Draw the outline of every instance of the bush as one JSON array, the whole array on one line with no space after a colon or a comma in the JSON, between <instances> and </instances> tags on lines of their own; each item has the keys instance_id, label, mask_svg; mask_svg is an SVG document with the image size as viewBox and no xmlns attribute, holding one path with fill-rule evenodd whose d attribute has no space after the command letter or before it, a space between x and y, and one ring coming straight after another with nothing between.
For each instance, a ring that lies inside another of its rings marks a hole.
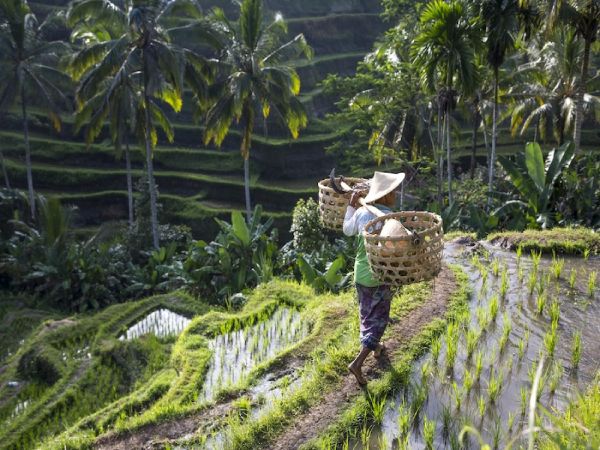
<instances>
[{"instance_id":1,"label":"bush","mask_svg":"<svg viewBox=\"0 0 600 450\"><path fill-rule=\"evenodd\" d=\"M57 350L51 347L43 347L30 350L23 354L19 360L17 370L20 379L33 381L48 385L52 385L60 379L62 375L61 356Z\"/></svg>"},{"instance_id":2,"label":"bush","mask_svg":"<svg viewBox=\"0 0 600 450\"><path fill-rule=\"evenodd\" d=\"M322 245L325 232L320 219L319 206L311 197L308 200L300 199L296 204L293 211L292 224L290 231L293 236L293 246L298 252L309 253L319 250Z\"/></svg>"}]
</instances>

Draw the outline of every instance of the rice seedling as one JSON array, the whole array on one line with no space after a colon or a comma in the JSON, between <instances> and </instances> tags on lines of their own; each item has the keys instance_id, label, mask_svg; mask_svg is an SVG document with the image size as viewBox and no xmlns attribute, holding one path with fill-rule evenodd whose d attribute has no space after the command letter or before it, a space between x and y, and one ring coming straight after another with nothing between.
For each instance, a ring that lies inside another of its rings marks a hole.
<instances>
[{"instance_id":1,"label":"rice seedling","mask_svg":"<svg viewBox=\"0 0 600 450\"><path fill-rule=\"evenodd\" d=\"M482 285L481 283L480 291L481 293L485 292L487 288L488 272L487 268L486 268L482 266L481 273ZM480 298L477 299L480 301Z\"/></svg>"},{"instance_id":2,"label":"rice seedling","mask_svg":"<svg viewBox=\"0 0 600 450\"><path fill-rule=\"evenodd\" d=\"M524 277L524 269L520 266L519 265L517 272L517 277L519 284L522 284Z\"/></svg>"},{"instance_id":3,"label":"rice seedling","mask_svg":"<svg viewBox=\"0 0 600 450\"><path fill-rule=\"evenodd\" d=\"M406 406L404 400L399 407L397 423L399 432L401 437L408 436L410 430L411 422L411 417L409 409Z\"/></svg>"},{"instance_id":4,"label":"rice seedling","mask_svg":"<svg viewBox=\"0 0 600 450\"><path fill-rule=\"evenodd\" d=\"M589 273L588 280L588 293L590 297L593 297L595 292L596 286L597 271L593 271Z\"/></svg>"},{"instance_id":5,"label":"rice seedling","mask_svg":"<svg viewBox=\"0 0 600 450\"><path fill-rule=\"evenodd\" d=\"M480 395L477 402L478 406L478 408L481 419L483 419L484 416L486 411L487 404L483 395Z\"/></svg>"},{"instance_id":6,"label":"rice seedling","mask_svg":"<svg viewBox=\"0 0 600 450\"><path fill-rule=\"evenodd\" d=\"M519 340L518 349L518 356L519 360L522 360L524 356L525 352L526 344L524 338L522 338Z\"/></svg>"},{"instance_id":7,"label":"rice seedling","mask_svg":"<svg viewBox=\"0 0 600 450\"><path fill-rule=\"evenodd\" d=\"M452 409L445 405L442 405L442 434L446 439L450 434L453 422L453 415L451 410Z\"/></svg>"},{"instance_id":8,"label":"rice seedling","mask_svg":"<svg viewBox=\"0 0 600 450\"><path fill-rule=\"evenodd\" d=\"M455 323L451 322L447 326L446 341L446 369L451 370L454 366L455 360L457 355L458 347L458 340L459 334L458 327Z\"/></svg>"},{"instance_id":9,"label":"rice seedling","mask_svg":"<svg viewBox=\"0 0 600 450\"><path fill-rule=\"evenodd\" d=\"M560 277L565 263L564 259L557 259L553 254L553 259L551 265L551 270L554 276L557 281Z\"/></svg>"},{"instance_id":10,"label":"rice seedling","mask_svg":"<svg viewBox=\"0 0 600 450\"><path fill-rule=\"evenodd\" d=\"M509 412L508 418L507 421L507 429L510 431L508 432L512 431L514 424L516 416L517 415L513 412Z\"/></svg>"},{"instance_id":11,"label":"rice seedling","mask_svg":"<svg viewBox=\"0 0 600 450\"><path fill-rule=\"evenodd\" d=\"M535 289L535 287L537 283L537 273L533 271L529 272L528 279L528 289L529 295L532 295Z\"/></svg>"},{"instance_id":12,"label":"rice seedling","mask_svg":"<svg viewBox=\"0 0 600 450\"><path fill-rule=\"evenodd\" d=\"M425 362L421 367L421 382L422 384L426 384L432 372L432 369L429 363L430 362Z\"/></svg>"},{"instance_id":13,"label":"rice seedling","mask_svg":"<svg viewBox=\"0 0 600 450\"><path fill-rule=\"evenodd\" d=\"M483 367L483 356L481 352L480 351L476 354L475 359L475 378L476 380L480 380L481 375Z\"/></svg>"},{"instance_id":14,"label":"rice seedling","mask_svg":"<svg viewBox=\"0 0 600 450\"><path fill-rule=\"evenodd\" d=\"M549 393L553 395L556 391L558 387L564 371L562 365L557 360L553 365L550 377L548 387Z\"/></svg>"},{"instance_id":15,"label":"rice seedling","mask_svg":"<svg viewBox=\"0 0 600 450\"><path fill-rule=\"evenodd\" d=\"M573 370L576 370L579 364L581 357L582 350L581 333L580 331L576 331L573 337L571 348L571 365Z\"/></svg>"},{"instance_id":16,"label":"rice seedling","mask_svg":"<svg viewBox=\"0 0 600 450\"><path fill-rule=\"evenodd\" d=\"M409 437L410 436L405 436L397 440L398 446L398 450L410 450Z\"/></svg>"},{"instance_id":17,"label":"rice seedling","mask_svg":"<svg viewBox=\"0 0 600 450\"><path fill-rule=\"evenodd\" d=\"M541 259L542 254L541 251L537 251L533 250L531 251L531 255L533 266L534 271L537 272Z\"/></svg>"},{"instance_id":18,"label":"rice seedling","mask_svg":"<svg viewBox=\"0 0 600 450\"><path fill-rule=\"evenodd\" d=\"M520 389L520 405L521 417L524 417L527 410L528 402L528 395L527 390L523 385Z\"/></svg>"},{"instance_id":19,"label":"rice seedling","mask_svg":"<svg viewBox=\"0 0 600 450\"><path fill-rule=\"evenodd\" d=\"M497 449L499 448L500 441L501 439L502 429L498 419L496 419L493 430L492 439L492 448Z\"/></svg>"},{"instance_id":20,"label":"rice seedling","mask_svg":"<svg viewBox=\"0 0 600 450\"><path fill-rule=\"evenodd\" d=\"M543 293L539 294L538 295L536 301L536 310L538 314L538 315L542 315L545 308L546 302L546 295Z\"/></svg>"},{"instance_id":21,"label":"rice seedling","mask_svg":"<svg viewBox=\"0 0 600 450\"><path fill-rule=\"evenodd\" d=\"M557 323L553 322L550 330L544 337L544 346L549 357L553 357L555 352L556 346L558 340L557 327Z\"/></svg>"},{"instance_id":22,"label":"rice seedling","mask_svg":"<svg viewBox=\"0 0 600 450\"><path fill-rule=\"evenodd\" d=\"M480 270L481 270L482 265L481 264L479 256L477 253L473 253L473 254L471 257L471 263L472 265Z\"/></svg>"},{"instance_id":23,"label":"rice seedling","mask_svg":"<svg viewBox=\"0 0 600 450\"><path fill-rule=\"evenodd\" d=\"M560 316L560 306L557 300L555 299L552 303L549 312L550 318L552 323L556 322L558 325L558 323Z\"/></svg>"},{"instance_id":24,"label":"rice seedling","mask_svg":"<svg viewBox=\"0 0 600 450\"><path fill-rule=\"evenodd\" d=\"M509 286L508 271L506 267L504 267L502 271L500 289L500 294L501 298L505 298L508 291Z\"/></svg>"},{"instance_id":25,"label":"rice seedling","mask_svg":"<svg viewBox=\"0 0 600 450\"><path fill-rule=\"evenodd\" d=\"M433 450L433 447L435 435L436 423L434 420L430 420L425 416L423 420L423 430L422 432L426 450ZM379 447L382 448L387 448L385 447Z\"/></svg>"},{"instance_id":26,"label":"rice seedling","mask_svg":"<svg viewBox=\"0 0 600 450\"><path fill-rule=\"evenodd\" d=\"M584 262L588 260L591 253L590 249L588 248L586 248L583 253Z\"/></svg>"},{"instance_id":27,"label":"rice seedling","mask_svg":"<svg viewBox=\"0 0 600 450\"><path fill-rule=\"evenodd\" d=\"M497 400L500 393L503 380L503 374L496 375L496 372L493 370L488 381L488 393L489 399L491 404L495 404Z\"/></svg>"},{"instance_id":28,"label":"rice seedling","mask_svg":"<svg viewBox=\"0 0 600 450\"><path fill-rule=\"evenodd\" d=\"M519 264L522 256L522 253L523 249L521 245L519 245L516 250L516 254L517 264Z\"/></svg>"},{"instance_id":29,"label":"rice seedling","mask_svg":"<svg viewBox=\"0 0 600 450\"><path fill-rule=\"evenodd\" d=\"M452 388L454 396L454 398L456 406L456 410L459 411L461 410L462 400L462 393L458 386L456 382L452 382Z\"/></svg>"},{"instance_id":30,"label":"rice seedling","mask_svg":"<svg viewBox=\"0 0 600 450\"><path fill-rule=\"evenodd\" d=\"M492 261L491 266L492 272L495 277L498 277L500 269L500 263L499 259L495 258Z\"/></svg>"},{"instance_id":31,"label":"rice seedling","mask_svg":"<svg viewBox=\"0 0 600 450\"><path fill-rule=\"evenodd\" d=\"M509 374L512 370L512 369L514 361L513 357L511 356L508 361L507 365L506 366L506 370Z\"/></svg>"},{"instance_id":32,"label":"rice seedling","mask_svg":"<svg viewBox=\"0 0 600 450\"><path fill-rule=\"evenodd\" d=\"M361 443L364 449L368 450L370 446L370 441L373 429L372 427L368 426L368 424L364 423L360 433Z\"/></svg>"},{"instance_id":33,"label":"rice seedling","mask_svg":"<svg viewBox=\"0 0 600 450\"><path fill-rule=\"evenodd\" d=\"M574 288L576 281L576 271L573 267L570 272L569 279L569 285L570 289L574 289Z\"/></svg>"},{"instance_id":34,"label":"rice seedling","mask_svg":"<svg viewBox=\"0 0 600 450\"><path fill-rule=\"evenodd\" d=\"M482 333L485 333L489 324L491 320L488 312L485 308L478 306L476 309L476 315L478 324L480 329Z\"/></svg>"},{"instance_id":35,"label":"rice seedling","mask_svg":"<svg viewBox=\"0 0 600 450\"><path fill-rule=\"evenodd\" d=\"M491 319L492 323L496 319L499 308L499 304L498 297L497 295L493 295L490 301L489 308L489 315Z\"/></svg>"},{"instance_id":36,"label":"rice seedling","mask_svg":"<svg viewBox=\"0 0 600 450\"><path fill-rule=\"evenodd\" d=\"M379 437L378 438L377 447L380 449L387 449L388 447L388 439L385 433L381 433Z\"/></svg>"},{"instance_id":37,"label":"rice seedling","mask_svg":"<svg viewBox=\"0 0 600 450\"><path fill-rule=\"evenodd\" d=\"M432 341L431 346L432 359L435 365L436 364L437 365L441 348L441 341L438 337Z\"/></svg>"},{"instance_id":38,"label":"rice seedling","mask_svg":"<svg viewBox=\"0 0 600 450\"><path fill-rule=\"evenodd\" d=\"M470 358L476 349L478 341L481 335L481 333L473 329L469 329L467 332L466 336L467 352L467 357Z\"/></svg>"},{"instance_id":39,"label":"rice seedling","mask_svg":"<svg viewBox=\"0 0 600 450\"><path fill-rule=\"evenodd\" d=\"M499 348L501 352L502 352L506 345L508 341L510 334L512 330L512 323L508 313L505 312L503 315L503 330L501 338L499 344Z\"/></svg>"},{"instance_id":40,"label":"rice seedling","mask_svg":"<svg viewBox=\"0 0 600 450\"><path fill-rule=\"evenodd\" d=\"M428 393L428 387L425 383L425 385L414 386L413 391L414 393L411 404L411 416L414 418L418 417L421 410L427 399Z\"/></svg>"},{"instance_id":41,"label":"rice seedling","mask_svg":"<svg viewBox=\"0 0 600 450\"><path fill-rule=\"evenodd\" d=\"M465 369L464 373L463 382L463 388L465 391L468 396L472 388L474 381L473 377L471 373L468 369Z\"/></svg>"}]
</instances>

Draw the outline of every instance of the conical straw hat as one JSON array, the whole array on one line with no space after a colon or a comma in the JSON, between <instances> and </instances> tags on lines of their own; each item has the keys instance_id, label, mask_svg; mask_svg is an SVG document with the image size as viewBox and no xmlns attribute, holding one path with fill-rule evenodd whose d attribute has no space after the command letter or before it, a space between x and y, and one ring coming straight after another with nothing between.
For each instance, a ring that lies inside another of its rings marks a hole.
<instances>
[{"instance_id":1,"label":"conical straw hat","mask_svg":"<svg viewBox=\"0 0 600 450\"><path fill-rule=\"evenodd\" d=\"M367 203L371 203L376 201L398 188L398 187L403 181L405 177L405 173L392 174L394 173L375 172L373 177L370 181L370 187L368 195L363 199Z\"/></svg>"}]
</instances>

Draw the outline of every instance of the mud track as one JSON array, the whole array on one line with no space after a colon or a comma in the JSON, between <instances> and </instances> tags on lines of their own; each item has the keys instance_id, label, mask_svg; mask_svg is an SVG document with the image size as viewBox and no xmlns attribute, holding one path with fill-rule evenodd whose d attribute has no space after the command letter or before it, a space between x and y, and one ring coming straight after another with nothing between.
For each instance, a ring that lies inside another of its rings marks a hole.
<instances>
[{"instance_id":1,"label":"mud track","mask_svg":"<svg viewBox=\"0 0 600 450\"><path fill-rule=\"evenodd\" d=\"M354 399L364 394L353 375L349 374L341 382L322 397L320 401L304 414L293 421L292 425L282 432L275 443L270 446L270 450L295 450L325 430ZM404 346L408 342L428 325L433 318L442 316L446 311L449 299L452 294L457 288L456 280L453 272L444 264L442 271L436 279L431 299L408 313L405 317L390 325L391 333L385 343L388 354L392 359L394 354L401 350ZM363 367L363 372L368 380L379 377L386 369L389 364L378 365L374 358L370 356Z\"/></svg>"}]
</instances>

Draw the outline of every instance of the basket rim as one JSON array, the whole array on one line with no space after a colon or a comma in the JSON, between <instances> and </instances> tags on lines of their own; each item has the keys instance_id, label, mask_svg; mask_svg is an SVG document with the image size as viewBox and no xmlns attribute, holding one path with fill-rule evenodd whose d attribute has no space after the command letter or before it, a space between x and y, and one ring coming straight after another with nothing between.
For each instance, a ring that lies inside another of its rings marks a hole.
<instances>
[{"instance_id":1,"label":"basket rim","mask_svg":"<svg viewBox=\"0 0 600 450\"><path fill-rule=\"evenodd\" d=\"M330 185L324 183L330 183L330 179L328 178L324 178L326 179L323 179L318 182L318 186L321 188L332 189ZM369 180L367 178L349 177L344 177L344 180L352 182L365 182Z\"/></svg>"},{"instance_id":2,"label":"basket rim","mask_svg":"<svg viewBox=\"0 0 600 450\"><path fill-rule=\"evenodd\" d=\"M443 220L438 214L426 211L402 211L398 212L390 213L372 220L367 223L363 232L363 235L367 241L382 242L388 241L389 242L393 242L412 241L412 236L410 235L390 237L381 237L376 233L369 233L367 230L379 222L384 222L385 220L392 219L409 215L431 216L433 218L432 225L426 229L417 233L420 235L426 235L438 229L440 229L443 236Z\"/></svg>"}]
</instances>

